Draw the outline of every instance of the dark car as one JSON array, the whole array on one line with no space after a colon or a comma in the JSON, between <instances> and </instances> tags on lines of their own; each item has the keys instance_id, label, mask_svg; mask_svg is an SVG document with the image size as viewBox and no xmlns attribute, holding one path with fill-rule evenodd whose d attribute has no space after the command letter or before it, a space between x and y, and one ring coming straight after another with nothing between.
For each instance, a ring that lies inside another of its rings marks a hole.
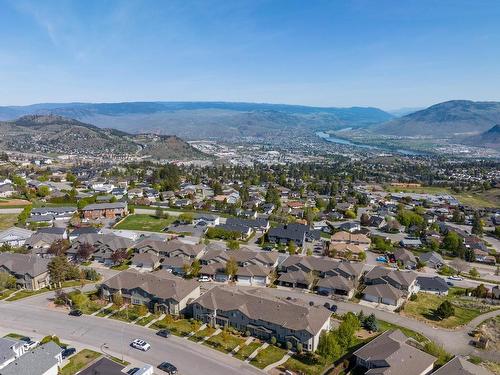
<instances>
[{"instance_id":1,"label":"dark car","mask_svg":"<svg viewBox=\"0 0 500 375\"><path fill-rule=\"evenodd\" d=\"M325 304L324 302L324 307L333 312L334 313L336 312L337 308L337 306L333 304L331 304L327 302Z\"/></svg>"},{"instance_id":2,"label":"dark car","mask_svg":"<svg viewBox=\"0 0 500 375\"><path fill-rule=\"evenodd\" d=\"M74 348L67 348L62 351L62 358L65 359L72 355L76 353L76 349Z\"/></svg>"},{"instance_id":3,"label":"dark car","mask_svg":"<svg viewBox=\"0 0 500 375\"><path fill-rule=\"evenodd\" d=\"M159 330L156 334L159 336L166 338L170 337L171 333L168 329L163 329Z\"/></svg>"},{"instance_id":4,"label":"dark car","mask_svg":"<svg viewBox=\"0 0 500 375\"><path fill-rule=\"evenodd\" d=\"M73 309L75 310L71 310L69 314L69 315L74 316L81 316L83 314L81 310L77 309Z\"/></svg>"},{"instance_id":5,"label":"dark car","mask_svg":"<svg viewBox=\"0 0 500 375\"><path fill-rule=\"evenodd\" d=\"M174 375L177 374L177 368L172 364L168 362L163 362L157 367L161 370L165 372L170 375Z\"/></svg>"}]
</instances>

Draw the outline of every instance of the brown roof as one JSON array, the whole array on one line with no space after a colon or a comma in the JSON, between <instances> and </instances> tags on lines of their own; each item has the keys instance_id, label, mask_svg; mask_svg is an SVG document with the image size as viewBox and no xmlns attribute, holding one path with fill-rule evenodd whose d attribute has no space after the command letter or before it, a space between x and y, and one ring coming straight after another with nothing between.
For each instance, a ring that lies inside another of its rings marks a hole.
<instances>
[{"instance_id":1,"label":"brown roof","mask_svg":"<svg viewBox=\"0 0 500 375\"><path fill-rule=\"evenodd\" d=\"M360 243L369 244L371 243L371 241L366 235L362 234L353 234L345 231L341 231L336 233L331 236L331 241L338 242L356 242Z\"/></svg>"},{"instance_id":2,"label":"brown roof","mask_svg":"<svg viewBox=\"0 0 500 375\"><path fill-rule=\"evenodd\" d=\"M368 295L375 296L386 299L389 298L397 301L397 300L401 298L403 294L400 290L395 288L389 284L376 284L374 285L369 285L363 290L363 294Z\"/></svg>"},{"instance_id":3,"label":"brown roof","mask_svg":"<svg viewBox=\"0 0 500 375\"><path fill-rule=\"evenodd\" d=\"M380 266L376 266L365 275L365 279L368 280L381 279L386 280L390 279L401 285L406 288L407 288L416 280L417 276L416 272L408 271L402 271Z\"/></svg>"},{"instance_id":4,"label":"brown roof","mask_svg":"<svg viewBox=\"0 0 500 375\"><path fill-rule=\"evenodd\" d=\"M408 338L399 330L390 330L381 334L370 342L354 352L354 356L360 358L366 362L376 364L378 366L367 371L365 375L420 375L436 361L436 358L406 343Z\"/></svg>"},{"instance_id":5,"label":"brown roof","mask_svg":"<svg viewBox=\"0 0 500 375\"><path fill-rule=\"evenodd\" d=\"M296 270L298 271L293 271L284 273L279 276L278 280L279 282L292 283L298 283L306 285L310 285L313 283L314 277L311 273L302 271L303 270Z\"/></svg>"},{"instance_id":6,"label":"brown roof","mask_svg":"<svg viewBox=\"0 0 500 375\"><path fill-rule=\"evenodd\" d=\"M454 358L443 366L433 373L433 375L492 375L492 373L484 368L474 364L466 360L465 358L459 356Z\"/></svg>"},{"instance_id":7,"label":"brown roof","mask_svg":"<svg viewBox=\"0 0 500 375\"><path fill-rule=\"evenodd\" d=\"M251 319L264 321L297 331L303 330L315 335L321 330L325 323L330 317L331 313L322 306L311 306L295 301L281 300L266 294L265 292L259 290L256 294L236 288L227 288L215 287L194 301L209 310L216 310L228 311L237 310Z\"/></svg>"},{"instance_id":8,"label":"brown roof","mask_svg":"<svg viewBox=\"0 0 500 375\"><path fill-rule=\"evenodd\" d=\"M153 266L159 263L159 257L154 254L148 253L138 253L140 254L135 254L131 260L132 264L147 264Z\"/></svg>"},{"instance_id":9,"label":"brown roof","mask_svg":"<svg viewBox=\"0 0 500 375\"><path fill-rule=\"evenodd\" d=\"M348 292L354 288L354 283L350 280L340 276L332 276L330 277L322 278L318 281L317 286L318 287L328 288L332 289L343 290Z\"/></svg>"},{"instance_id":10,"label":"brown roof","mask_svg":"<svg viewBox=\"0 0 500 375\"><path fill-rule=\"evenodd\" d=\"M158 298L165 299L173 299L178 302L183 299L193 291L199 287L199 283L192 280L185 280L179 277L173 275L165 271L159 271L151 273L140 273L134 270L126 270L105 281L102 285L115 290L129 290L138 288Z\"/></svg>"}]
</instances>

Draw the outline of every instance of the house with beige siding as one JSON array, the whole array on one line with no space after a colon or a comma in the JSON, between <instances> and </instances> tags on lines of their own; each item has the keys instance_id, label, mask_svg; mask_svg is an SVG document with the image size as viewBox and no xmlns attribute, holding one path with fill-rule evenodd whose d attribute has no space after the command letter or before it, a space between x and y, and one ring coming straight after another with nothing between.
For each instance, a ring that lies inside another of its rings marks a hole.
<instances>
[{"instance_id":1,"label":"house with beige siding","mask_svg":"<svg viewBox=\"0 0 500 375\"><path fill-rule=\"evenodd\" d=\"M17 286L24 289L31 290L37 290L49 286L50 280L48 269L49 260L30 254L6 253L0 253L0 272L5 272L15 277Z\"/></svg>"}]
</instances>

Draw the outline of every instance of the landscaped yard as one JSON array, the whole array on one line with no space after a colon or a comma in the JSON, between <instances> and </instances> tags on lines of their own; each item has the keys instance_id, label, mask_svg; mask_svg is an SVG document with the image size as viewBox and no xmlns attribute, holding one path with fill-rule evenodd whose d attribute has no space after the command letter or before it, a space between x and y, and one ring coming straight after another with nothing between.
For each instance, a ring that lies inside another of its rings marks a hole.
<instances>
[{"instance_id":1,"label":"landscaped yard","mask_svg":"<svg viewBox=\"0 0 500 375\"><path fill-rule=\"evenodd\" d=\"M161 218L152 215L142 214L134 214L128 216L114 227L115 229L130 230L139 230L146 231L161 232L175 221L175 217Z\"/></svg>"},{"instance_id":2,"label":"landscaped yard","mask_svg":"<svg viewBox=\"0 0 500 375\"><path fill-rule=\"evenodd\" d=\"M167 317L162 320L156 322L151 326L156 329L166 329L170 330L172 334L179 336L186 336L198 327L200 324L186 319L182 319L174 320L170 317Z\"/></svg>"},{"instance_id":3,"label":"landscaped yard","mask_svg":"<svg viewBox=\"0 0 500 375\"><path fill-rule=\"evenodd\" d=\"M120 307L116 305L113 304L113 305L105 309L97 314L96 316L100 317L104 317L115 311L119 310Z\"/></svg>"},{"instance_id":4,"label":"landscaped yard","mask_svg":"<svg viewBox=\"0 0 500 375\"><path fill-rule=\"evenodd\" d=\"M143 316L147 314L147 309L142 308L139 306L128 306L128 307L122 310L117 312L111 316L111 318L127 322L132 322L139 318L139 317Z\"/></svg>"},{"instance_id":5,"label":"landscaped yard","mask_svg":"<svg viewBox=\"0 0 500 375\"><path fill-rule=\"evenodd\" d=\"M73 375L86 367L92 362L101 356L101 354L97 352L87 349L85 349L75 354L75 355L69 359L69 363L60 370L59 375Z\"/></svg>"},{"instance_id":6,"label":"landscaped yard","mask_svg":"<svg viewBox=\"0 0 500 375\"><path fill-rule=\"evenodd\" d=\"M294 354L282 365L278 368L285 370L289 370L295 373L301 373L311 375L318 375L322 374L326 367L328 363L322 357L315 355L305 355Z\"/></svg>"},{"instance_id":7,"label":"landscaped yard","mask_svg":"<svg viewBox=\"0 0 500 375\"><path fill-rule=\"evenodd\" d=\"M405 335L412 338L421 343L428 341L426 337L419 333L407 328L387 322L382 320L378 320L378 327L380 332L383 332L390 329L398 329L402 331Z\"/></svg>"},{"instance_id":8,"label":"landscaped yard","mask_svg":"<svg viewBox=\"0 0 500 375\"><path fill-rule=\"evenodd\" d=\"M228 332L222 332L217 335L210 338L204 344L220 351L227 353L231 352L235 347L244 343L246 339Z\"/></svg>"},{"instance_id":9,"label":"landscaped yard","mask_svg":"<svg viewBox=\"0 0 500 375\"><path fill-rule=\"evenodd\" d=\"M100 303L96 301L88 301L87 303L82 306L78 306L78 310L79 308L82 312L84 314L90 315L99 310L107 304Z\"/></svg>"},{"instance_id":10,"label":"landscaped yard","mask_svg":"<svg viewBox=\"0 0 500 375\"><path fill-rule=\"evenodd\" d=\"M0 300L6 299L8 297L17 290L15 289L6 289L1 292L0 293Z\"/></svg>"},{"instance_id":11,"label":"landscaped yard","mask_svg":"<svg viewBox=\"0 0 500 375\"><path fill-rule=\"evenodd\" d=\"M258 352L258 354L249 362L253 365L261 369L263 369L267 366L280 360L286 354L286 350L277 347L273 345L269 345L268 347Z\"/></svg>"},{"instance_id":12,"label":"landscaped yard","mask_svg":"<svg viewBox=\"0 0 500 375\"><path fill-rule=\"evenodd\" d=\"M195 333L193 336L189 337L189 340L197 342L202 341L205 337L209 336L215 332L215 328L209 327L207 325L207 327Z\"/></svg>"},{"instance_id":13,"label":"landscaped yard","mask_svg":"<svg viewBox=\"0 0 500 375\"><path fill-rule=\"evenodd\" d=\"M25 290L21 290L14 295L6 299L6 301L15 301L24 298L43 293L50 291L50 289L48 288L42 288L42 289L35 291Z\"/></svg>"},{"instance_id":14,"label":"landscaped yard","mask_svg":"<svg viewBox=\"0 0 500 375\"><path fill-rule=\"evenodd\" d=\"M3 230L12 227L17 221L17 214L1 214L0 212L0 230Z\"/></svg>"},{"instance_id":15,"label":"landscaped yard","mask_svg":"<svg viewBox=\"0 0 500 375\"><path fill-rule=\"evenodd\" d=\"M240 350L233 356L236 358L241 359L239 360L244 360L259 347L262 345L262 342L253 340L251 343L240 348Z\"/></svg>"},{"instance_id":16,"label":"landscaped yard","mask_svg":"<svg viewBox=\"0 0 500 375\"><path fill-rule=\"evenodd\" d=\"M425 321L444 328L454 328L465 324L481 314L491 310L490 306L479 302L466 300L457 295L457 288L450 288L449 296L439 296L427 293L419 293L416 301L408 301L405 305L403 314L407 316ZM455 312L453 316L441 320L435 315L435 311L441 303L446 300L450 301L453 304Z\"/></svg>"},{"instance_id":17,"label":"landscaped yard","mask_svg":"<svg viewBox=\"0 0 500 375\"><path fill-rule=\"evenodd\" d=\"M142 326L146 326L149 323L155 319L156 319L160 316L157 314L152 314L152 315L145 317L141 319L134 324L137 324Z\"/></svg>"}]
</instances>

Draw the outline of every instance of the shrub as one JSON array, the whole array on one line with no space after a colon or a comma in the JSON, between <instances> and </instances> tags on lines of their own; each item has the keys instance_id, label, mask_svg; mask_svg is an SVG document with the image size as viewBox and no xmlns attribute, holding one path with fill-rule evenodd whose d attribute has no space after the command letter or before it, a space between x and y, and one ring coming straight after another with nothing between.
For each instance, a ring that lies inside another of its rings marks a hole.
<instances>
[{"instance_id":1,"label":"shrub","mask_svg":"<svg viewBox=\"0 0 500 375\"><path fill-rule=\"evenodd\" d=\"M297 350L298 353L302 353L303 349L303 347L302 343L298 342L296 346Z\"/></svg>"},{"instance_id":2,"label":"shrub","mask_svg":"<svg viewBox=\"0 0 500 375\"><path fill-rule=\"evenodd\" d=\"M418 298L417 294L412 294L410 297L410 301L416 301Z\"/></svg>"},{"instance_id":3,"label":"shrub","mask_svg":"<svg viewBox=\"0 0 500 375\"><path fill-rule=\"evenodd\" d=\"M455 312L453 305L447 300L443 301L438 307L435 312L436 314L441 320L453 316Z\"/></svg>"},{"instance_id":4,"label":"shrub","mask_svg":"<svg viewBox=\"0 0 500 375\"><path fill-rule=\"evenodd\" d=\"M288 350L290 351L293 347L292 343L289 341L287 341L286 344L287 351Z\"/></svg>"},{"instance_id":5,"label":"shrub","mask_svg":"<svg viewBox=\"0 0 500 375\"><path fill-rule=\"evenodd\" d=\"M277 341L276 337L272 336L270 340L270 342L272 345L276 345Z\"/></svg>"}]
</instances>

